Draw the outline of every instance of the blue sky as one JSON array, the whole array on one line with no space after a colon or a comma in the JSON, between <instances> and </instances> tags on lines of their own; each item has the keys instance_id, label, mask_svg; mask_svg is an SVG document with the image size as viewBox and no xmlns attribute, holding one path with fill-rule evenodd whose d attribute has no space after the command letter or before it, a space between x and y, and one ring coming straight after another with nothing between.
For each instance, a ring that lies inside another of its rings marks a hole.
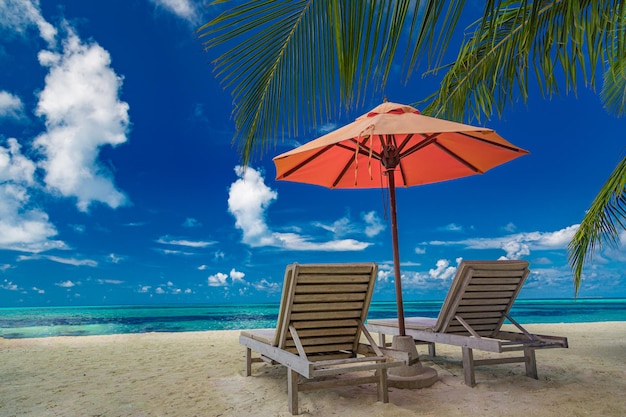
<instances>
[{"instance_id":1,"label":"blue sky","mask_svg":"<svg viewBox=\"0 0 626 417\"><path fill-rule=\"evenodd\" d=\"M192 32L215 13L187 0L113 0L109 2L6 0L0 2L0 306L277 302L284 270L287 263L376 261L380 268L375 300L393 300L391 237L385 196L381 190L330 190L316 186L276 181L272 157L346 123L379 104L383 97L373 97L353 113L338 117L335 123L277 146L243 172L232 139L231 99L213 77L209 57ZM565 249L590 203L625 151L626 121L606 114L595 91L580 85L577 95L544 99L533 89L527 106L519 100L501 117L481 123L532 153L475 177L398 190L398 215L405 300L442 300L460 259L520 258L530 260L532 272L521 295L526 298L569 298L574 292ZM626 297L625 248L600 250L585 272L580 297ZM391 102L413 103L433 92L433 81L415 76L407 86L392 78L385 92Z\"/></svg>"}]
</instances>

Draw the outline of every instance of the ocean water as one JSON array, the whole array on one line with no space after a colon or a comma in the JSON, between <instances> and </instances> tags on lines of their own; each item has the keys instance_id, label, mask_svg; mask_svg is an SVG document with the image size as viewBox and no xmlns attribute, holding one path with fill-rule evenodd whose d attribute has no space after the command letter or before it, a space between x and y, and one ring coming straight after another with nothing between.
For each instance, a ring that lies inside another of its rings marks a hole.
<instances>
[{"instance_id":1,"label":"ocean water","mask_svg":"<svg viewBox=\"0 0 626 417\"><path fill-rule=\"evenodd\" d=\"M117 334L155 332L172 332L241 329L275 327L279 304L258 304L254 305L131 306L55 307L27 308L0 308L0 338L20 338ZM513 319L523 324L532 323L561 323L626 321L626 299L580 299L576 300L516 300L511 312ZM405 302L405 316L415 316L436 317L443 301ZM396 317L396 307L394 302L372 302L368 319Z\"/></svg>"}]
</instances>

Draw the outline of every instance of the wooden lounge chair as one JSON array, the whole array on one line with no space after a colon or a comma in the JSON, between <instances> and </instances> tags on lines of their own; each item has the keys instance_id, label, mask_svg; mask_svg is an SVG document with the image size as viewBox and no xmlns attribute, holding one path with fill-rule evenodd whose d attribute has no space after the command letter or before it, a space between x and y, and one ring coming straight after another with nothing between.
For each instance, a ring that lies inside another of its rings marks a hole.
<instances>
[{"instance_id":1,"label":"wooden lounge chair","mask_svg":"<svg viewBox=\"0 0 626 417\"><path fill-rule=\"evenodd\" d=\"M302 391L348 385L377 383L379 401L388 402L387 368L404 365L408 362L408 355L401 352L393 352L389 349L379 348L363 324L366 318L371 299L378 266L373 263L360 264L331 264L309 265L292 264L286 268L282 298L276 328L241 331L239 342L246 347L246 376L251 375L251 363L263 361L273 364L281 364L288 368L288 399L289 409L292 414L298 414L298 390ZM324 377L353 373L352 378L329 378ZM359 343L362 334L368 339L369 345ZM260 357L252 358L252 351L258 352Z\"/></svg>"},{"instance_id":2,"label":"wooden lounge chair","mask_svg":"<svg viewBox=\"0 0 626 417\"><path fill-rule=\"evenodd\" d=\"M449 344L462 347L464 377L466 385L475 386L474 367L478 365L524 362L527 376L537 379L535 350L543 348L568 348L568 343L565 337L531 334L509 316L509 312L529 272L527 261L462 261L437 318L413 317L405 318L406 334L411 336L419 343L428 343L430 356L435 356L435 343ZM385 347L385 335L399 335L397 319L369 320L366 326L371 332L379 333L381 345ZM499 353L514 351L523 351L523 356L473 360L473 349ZM514 332L500 330L506 318L520 331Z\"/></svg>"}]
</instances>

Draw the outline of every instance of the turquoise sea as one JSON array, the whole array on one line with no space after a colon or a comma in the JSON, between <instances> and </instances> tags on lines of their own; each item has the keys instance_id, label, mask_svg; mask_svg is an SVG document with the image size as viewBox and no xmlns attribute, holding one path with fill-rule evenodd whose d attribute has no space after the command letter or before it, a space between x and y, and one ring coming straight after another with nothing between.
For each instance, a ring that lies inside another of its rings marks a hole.
<instances>
[{"instance_id":1,"label":"turquoise sea","mask_svg":"<svg viewBox=\"0 0 626 417\"><path fill-rule=\"evenodd\" d=\"M96 335L153 332L176 332L274 327L278 312L278 304L258 304L254 305L195 305L173 306L120 306L0 308L0 338L19 338ZM576 300L517 300L512 309L512 318L521 323L560 323L626 321L626 299L580 299ZM417 316L436 317L443 301L405 302L405 316ZM395 302L372 302L368 319L393 317L397 314Z\"/></svg>"}]
</instances>

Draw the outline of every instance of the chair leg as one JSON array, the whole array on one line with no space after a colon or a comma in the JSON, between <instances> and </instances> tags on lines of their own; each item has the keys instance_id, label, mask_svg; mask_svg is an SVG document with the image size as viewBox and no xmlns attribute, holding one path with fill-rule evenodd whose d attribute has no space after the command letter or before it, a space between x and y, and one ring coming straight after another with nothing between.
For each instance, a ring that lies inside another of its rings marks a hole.
<instances>
[{"instance_id":1,"label":"chair leg","mask_svg":"<svg viewBox=\"0 0 626 417\"><path fill-rule=\"evenodd\" d=\"M472 348L462 347L463 365L465 384L472 387L476 385L475 380L474 365L473 352Z\"/></svg>"},{"instance_id":2,"label":"chair leg","mask_svg":"<svg viewBox=\"0 0 626 417\"><path fill-rule=\"evenodd\" d=\"M251 376L252 360L252 355L251 350L250 348L246 348L245 358L246 362L246 371L245 375L247 376Z\"/></svg>"},{"instance_id":3,"label":"chair leg","mask_svg":"<svg viewBox=\"0 0 626 417\"><path fill-rule=\"evenodd\" d=\"M429 355L430 356L434 358L436 355L435 343L428 343L428 347Z\"/></svg>"},{"instance_id":4,"label":"chair leg","mask_svg":"<svg viewBox=\"0 0 626 417\"><path fill-rule=\"evenodd\" d=\"M524 349L524 355L526 371L526 375L531 378L538 379L538 375L537 371L536 362L535 349Z\"/></svg>"},{"instance_id":5,"label":"chair leg","mask_svg":"<svg viewBox=\"0 0 626 417\"><path fill-rule=\"evenodd\" d=\"M387 379L387 369L383 368L376 371L379 379L377 384L378 392L378 401L385 403L389 402L388 386Z\"/></svg>"},{"instance_id":6,"label":"chair leg","mask_svg":"<svg viewBox=\"0 0 626 417\"><path fill-rule=\"evenodd\" d=\"M288 371L288 402L289 410L293 416L294 415L298 414L298 374L293 370L288 368L287 373Z\"/></svg>"}]
</instances>

